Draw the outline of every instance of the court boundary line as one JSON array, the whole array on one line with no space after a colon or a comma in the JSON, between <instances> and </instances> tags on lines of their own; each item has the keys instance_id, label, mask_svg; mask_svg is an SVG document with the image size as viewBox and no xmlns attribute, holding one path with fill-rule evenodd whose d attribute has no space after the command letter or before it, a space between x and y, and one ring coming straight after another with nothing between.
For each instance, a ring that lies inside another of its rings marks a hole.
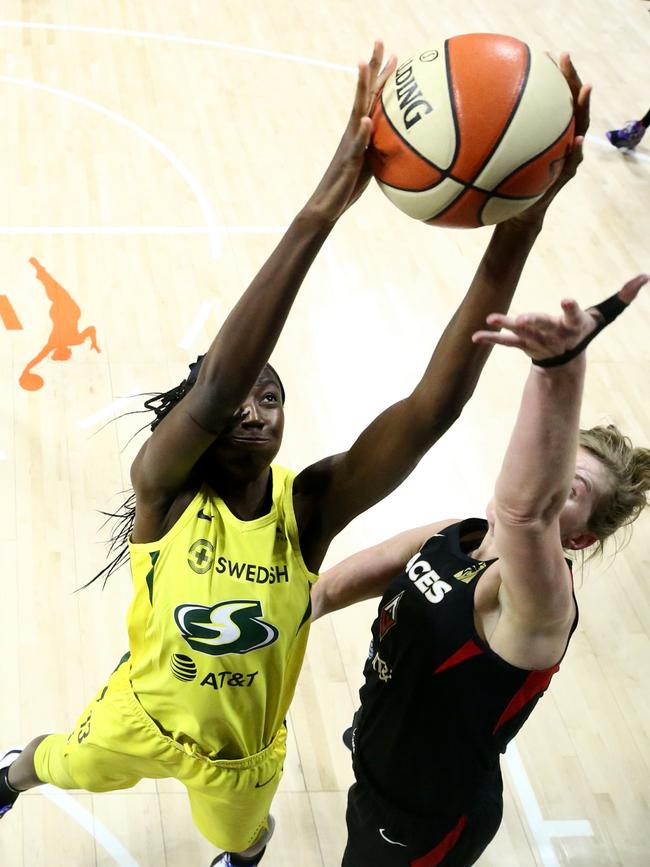
<instances>
[{"instance_id":1,"label":"court boundary line","mask_svg":"<svg viewBox=\"0 0 650 867\"><path fill-rule=\"evenodd\" d=\"M622 152L619 150L622 159L630 160L632 163L636 161L650 162L650 156L644 153L636 152L638 151ZM605 148L612 152L617 149L607 140L593 134L588 133L585 137L588 141L592 142L602 148Z\"/></svg>"},{"instance_id":2,"label":"court boundary line","mask_svg":"<svg viewBox=\"0 0 650 867\"><path fill-rule=\"evenodd\" d=\"M79 32L100 35L123 36L153 41L161 41L215 48L251 54L303 64L332 69L348 73L357 71L355 67L288 53L256 48L239 44L175 34L167 34L149 31L136 31L127 29L69 24L53 24L46 22L0 21L0 28L11 29L24 29L47 30L63 32Z\"/></svg>"},{"instance_id":3,"label":"court boundary line","mask_svg":"<svg viewBox=\"0 0 650 867\"><path fill-rule=\"evenodd\" d=\"M545 820L542 813L522 758L515 741L510 741L505 754L506 763L518 798L524 813L529 828L540 856L543 867L562 867L552 844L552 838L571 837L590 837L595 835L589 820Z\"/></svg>"},{"instance_id":4,"label":"court boundary line","mask_svg":"<svg viewBox=\"0 0 650 867\"><path fill-rule=\"evenodd\" d=\"M41 794L69 816L89 834L108 854L119 867L141 867L120 841L94 815L63 790L58 789L50 784L46 784L40 788L39 794Z\"/></svg>"},{"instance_id":5,"label":"court boundary line","mask_svg":"<svg viewBox=\"0 0 650 867\"><path fill-rule=\"evenodd\" d=\"M108 419L115 420L120 417L115 414L116 411L125 407L136 398L142 397L148 393L136 388L130 388L127 393L115 399L109 404L102 407L90 415L78 421L78 427L82 429L87 429L100 422Z\"/></svg>"},{"instance_id":6,"label":"court boundary line","mask_svg":"<svg viewBox=\"0 0 650 867\"><path fill-rule=\"evenodd\" d=\"M200 331L206 323L210 315L214 310L216 306L216 300L202 302L191 324L183 338L179 341L178 346L184 349L189 349L196 339Z\"/></svg>"},{"instance_id":7,"label":"court boundary line","mask_svg":"<svg viewBox=\"0 0 650 867\"><path fill-rule=\"evenodd\" d=\"M129 234L136 235L210 235L211 229L207 226L178 226L156 225L130 226L98 225L86 226L0 226L0 235L43 235L47 234L58 235L88 234L99 235ZM288 226L219 226L217 230L218 234L274 234L283 233L287 230Z\"/></svg>"},{"instance_id":8,"label":"court boundary line","mask_svg":"<svg viewBox=\"0 0 650 867\"><path fill-rule=\"evenodd\" d=\"M109 118L128 129L153 147L173 166L186 182L194 194L205 219L211 244L213 258L218 259L220 255L219 229L209 200L202 186L188 168L170 148L142 127L115 111L95 101L63 89L28 79L17 78L12 76L0 75L0 83L13 85L47 93L79 104Z\"/></svg>"},{"instance_id":9,"label":"court boundary line","mask_svg":"<svg viewBox=\"0 0 650 867\"><path fill-rule=\"evenodd\" d=\"M188 36L181 34L167 34L151 31L140 31L127 29L70 24L57 24L46 22L16 21L0 21L0 29L28 29L61 32L82 33L101 35L120 36L147 40L199 46L250 54L349 73L358 72L355 67L300 55L247 46L241 44ZM611 148L611 144L606 139L587 132L586 139L599 145ZM650 161L650 156L636 151L630 154L630 158L642 161Z\"/></svg>"}]
</instances>

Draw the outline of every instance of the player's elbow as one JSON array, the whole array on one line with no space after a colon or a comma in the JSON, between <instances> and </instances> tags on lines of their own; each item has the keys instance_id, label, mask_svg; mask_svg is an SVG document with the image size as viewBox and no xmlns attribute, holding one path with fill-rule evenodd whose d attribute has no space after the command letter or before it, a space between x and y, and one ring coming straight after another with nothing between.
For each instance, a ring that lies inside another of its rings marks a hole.
<instances>
[{"instance_id":1,"label":"player's elbow","mask_svg":"<svg viewBox=\"0 0 650 867\"><path fill-rule=\"evenodd\" d=\"M467 401L466 397L450 394L446 399L439 401L431 401L415 400L412 416L412 430L415 438L419 442L422 452L426 451L458 420Z\"/></svg>"},{"instance_id":2,"label":"player's elbow","mask_svg":"<svg viewBox=\"0 0 650 867\"><path fill-rule=\"evenodd\" d=\"M328 599L326 591L326 583L321 576L316 584L311 588L311 623L330 613L331 608L328 604Z\"/></svg>"},{"instance_id":3,"label":"player's elbow","mask_svg":"<svg viewBox=\"0 0 650 867\"><path fill-rule=\"evenodd\" d=\"M542 534L546 532L548 528L557 518L561 507L552 499L539 498L528 500L510 500L496 496L494 502L495 522L503 527L524 531L531 535Z\"/></svg>"}]
</instances>

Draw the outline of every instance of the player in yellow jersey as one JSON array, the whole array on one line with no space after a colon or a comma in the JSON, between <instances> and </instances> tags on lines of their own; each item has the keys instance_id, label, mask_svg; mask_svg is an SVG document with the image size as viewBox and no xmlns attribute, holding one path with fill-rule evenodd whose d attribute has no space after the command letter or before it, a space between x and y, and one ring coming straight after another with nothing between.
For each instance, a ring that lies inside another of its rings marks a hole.
<instances>
[{"instance_id":1,"label":"player in yellow jersey","mask_svg":"<svg viewBox=\"0 0 650 867\"><path fill-rule=\"evenodd\" d=\"M306 272L339 217L362 193L370 179L365 154L372 128L369 110L375 94L395 67L393 57L380 74L383 46L377 42L369 64L360 64L353 110L339 146L320 184L222 326L210 348L181 385L147 404L157 412L151 433L130 470L136 500L123 511L135 592L128 616L129 653L79 718L71 733L37 737L18 756L8 755L0 772L0 814L9 810L18 793L42 783L97 792L128 788L143 778L175 777L186 786L194 819L201 832L223 852L212 864L254 865L260 862L274 825L268 811L282 774L286 734L284 722L304 654L311 613L310 591L331 540L354 518L394 490L456 418L471 395L490 348L470 341L489 313L507 309L529 253L540 230L547 205L576 168L580 155L577 147L559 181L529 213L497 226L466 296L446 328L416 389L372 421L348 451L325 458L297 475L273 464L284 430L284 389L268 361ZM572 71L568 78L577 97L580 84Z\"/></svg>"}]
</instances>

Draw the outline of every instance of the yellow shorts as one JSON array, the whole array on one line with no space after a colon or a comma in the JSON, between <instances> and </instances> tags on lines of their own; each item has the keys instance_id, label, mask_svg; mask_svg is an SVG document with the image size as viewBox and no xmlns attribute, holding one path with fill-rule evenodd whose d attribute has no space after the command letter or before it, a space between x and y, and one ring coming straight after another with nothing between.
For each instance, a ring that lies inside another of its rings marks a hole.
<instances>
[{"instance_id":1,"label":"yellow shorts","mask_svg":"<svg viewBox=\"0 0 650 867\"><path fill-rule=\"evenodd\" d=\"M270 745L259 753L240 760L214 760L188 745L182 744L163 734L150 716L145 712L132 690L128 675L129 665L125 662L113 674L81 716L71 735L50 735L41 742L35 753L35 770L39 779L63 789L83 789L94 792L104 792L132 787L143 778L176 778L186 786L195 823L203 835L217 848L237 852L248 849L267 826L269 808L281 778L286 747L286 729L282 727Z\"/></svg>"}]
</instances>

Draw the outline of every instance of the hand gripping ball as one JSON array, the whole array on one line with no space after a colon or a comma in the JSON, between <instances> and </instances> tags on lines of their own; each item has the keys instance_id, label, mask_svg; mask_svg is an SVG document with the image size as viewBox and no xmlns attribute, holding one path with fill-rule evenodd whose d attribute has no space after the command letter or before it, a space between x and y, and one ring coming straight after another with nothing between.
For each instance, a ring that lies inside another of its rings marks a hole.
<instances>
[{"instance_id":1,"label":"hand gripping ball","mask_svg":"<svg viewBox=\"0 0 650 867\"><path fill-rule=\"evenodd\" d=\"M536 201L555 180L571 147L574 136L573 104L570 89L558 66L543 52L534 50L516 38L494 34L464 34L422 49L400 64L384 86L372 110L374 128L369 150L370 165L381 189L395 205L411 217L435 225L466 228L494 224L514 216Z\"/></svg>"}]
</instances>

